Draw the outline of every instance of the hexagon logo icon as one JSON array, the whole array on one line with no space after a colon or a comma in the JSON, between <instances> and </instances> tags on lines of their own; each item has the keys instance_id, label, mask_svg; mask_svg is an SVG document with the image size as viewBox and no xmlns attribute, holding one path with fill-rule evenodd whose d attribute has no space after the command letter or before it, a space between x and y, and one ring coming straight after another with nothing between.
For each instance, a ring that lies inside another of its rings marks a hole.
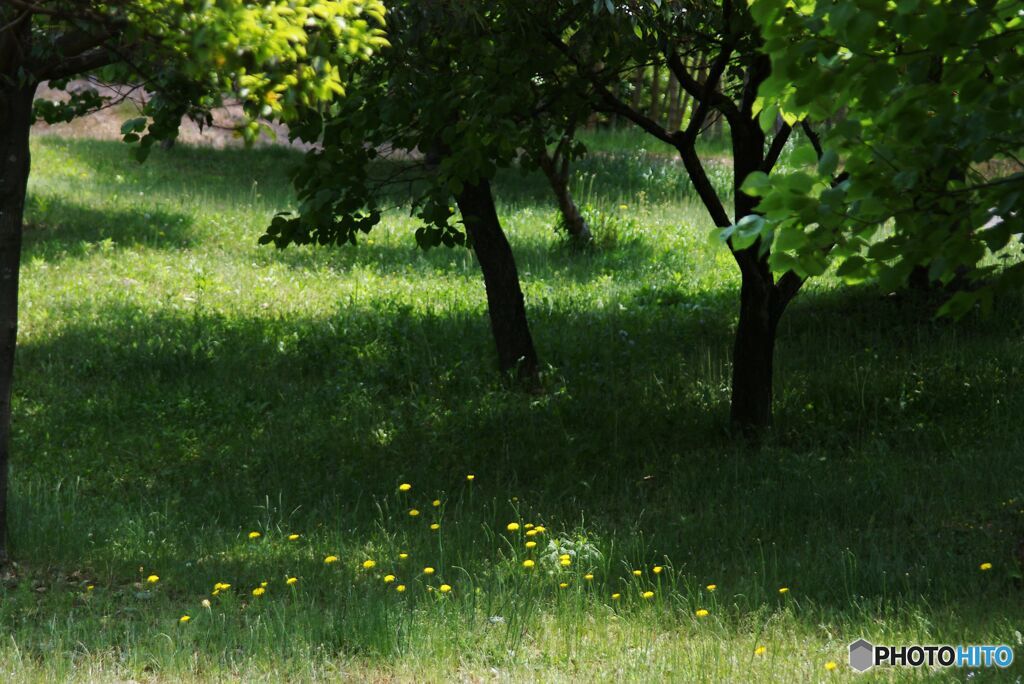
<instances>
[{"instance_id":1,"label":"hexagon logo icon","mask_svg":"<svg viewBox=\"0 0 1024 684\"><path fill-rule=\"evenodd\" d=\"M874 646L869 642L862 638L854 642L849 645L849 663L852 669L858 672L864 672L874 666Z\"/></svg>"}]
</instances>

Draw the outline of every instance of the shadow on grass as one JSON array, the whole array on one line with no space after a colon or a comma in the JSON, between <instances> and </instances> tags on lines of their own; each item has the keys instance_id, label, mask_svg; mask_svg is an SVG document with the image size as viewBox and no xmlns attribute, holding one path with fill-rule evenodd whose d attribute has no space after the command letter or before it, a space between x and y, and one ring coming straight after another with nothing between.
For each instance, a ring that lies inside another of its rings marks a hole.
<instances>
[{"instance_id":1,"label":"shadow on grass","mask_svg":"<svg viewBox=\"0 0 1024 684\"><path fill-rule=\"evenodd\" d=\"M195 241L191 234L192 220L187 214L170 211L162 207L132 210L97 209L57 197L34 194L32 199L24 234L24 255L25 259L40 258L50 262L70 257L80 257L106 244L112 247L131 247L142 246L153 249L172 250L193 246Z\"/></svg>"},{"instance_id":2,"label":"shadow on grass","mask_svg":"<svg viewBox=\"0 0 1024 684\"><path fill-rule=\"evenodd\" d=\"M982 557L1009 562L1021 521L1000 505L1020 493L1022 435L1017 418L1024 409L1017 344L1006 332L1022 325L1015 309L998 319L959 325L912 320L905 305L884 301L866 290L805 296L786 317L779 349L779 418L775 436L759 448L744 447L727 437L729 321L725 299L709 297L703 322L693 314L692 301L573 311L551 310L533 316L539 348L552 364L543 396L503 391L493 371L491 343L482 311L429 316L402 305L347 307L323 319L228 318L219 314L174 315L122 307L103 311L104 326L69 324L61 336L20 348L14 447L15 482L78 480L80 523L66 530L33 528L45 519L15 488L15 543L26 556L110 559L124 529L160 511L166 552L189 549L195 530L224 534L248 528L269 499L301 527L373 528L375 497L385 497L401 479L440 492L474 471L483 497L517 495L541 516L570 525L579 520L608 539L721 581L801 583L801 591L824 600L849 600L849 588L834 585L838 571L865 597L906 593L941 597ZM54 550L54 537L79 536L86 524L97 547L69 538ZM489 526L501 521L493 508L481 514Z\"/></svg>"}]
</instances>

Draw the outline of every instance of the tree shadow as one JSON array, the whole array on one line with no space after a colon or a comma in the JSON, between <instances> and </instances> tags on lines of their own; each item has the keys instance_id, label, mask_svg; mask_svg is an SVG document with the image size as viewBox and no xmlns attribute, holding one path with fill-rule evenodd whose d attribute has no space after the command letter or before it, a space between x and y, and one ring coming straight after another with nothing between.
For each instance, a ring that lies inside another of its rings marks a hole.
<instances>
[{"instance_id":1,"label":"tree shadow","mask_svg":"<svg viewBox=\"0 0 1024 684\"><path fill-rule=\"evenodd\" d=\"M60 196L36 194L31 195L31 206L24 230L24 258L29 259L37 258L52 262L67 258L81 257L94 250L124 247L143 247L159 250L176 250L194 246L196 241L192 233L192 218L184 213L172 211L158 205L150 209L117 210L108 208L101 210L82 204L65 200Z\"/></svg>"}]
</instances>

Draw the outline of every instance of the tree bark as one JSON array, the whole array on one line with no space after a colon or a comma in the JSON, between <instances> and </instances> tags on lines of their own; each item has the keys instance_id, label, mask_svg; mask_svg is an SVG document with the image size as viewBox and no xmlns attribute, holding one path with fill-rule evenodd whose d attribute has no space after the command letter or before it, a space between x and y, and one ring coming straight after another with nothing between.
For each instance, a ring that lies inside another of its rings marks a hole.
<instances>
[{"instance_id":1,"label":"tree bark","mask_svg":"<svg viewBox=\"0 0 1024 684\"><path fill-rule=\"evenodd\" d=\"M563 223L573 242L579 245L588 244L592 239L592 233L586 220L581 213L572 197L569 187L569 173L568 160L564 152L557 156L549 155L546 150L542 150L537 160L538 164L547 178L557 200Z\"/></svg>"},{"instance_id":2,"label":"tree bark","mask_svg":"<svg viewBox=\"0 0 1024 684\"><path fill-rule=\"evenodd\" d=\"M655 62L652 66L652 79L650 91L651 102L648 112L649 118L660 124L661 116L661 108L660 110L661 100L660 96L661 90L661 65Z\"/></svg>"},{"instance_id":3,"label":"tree bark","mask_svg":"<svg viewBox=\"0 0 1024 684\"><path fill-rule=\"evenodd\" d=\"M18 321L18 292L24 207L30 164L29 138L32 120L32 107L36 85L32 84L18 88L0 88L0 566L7 561L7 498L9 457L11 437L11 399Z\"/></svg>"},{"instance_id":4,"label":"tree bark","mask_svg":"<svg viewBox=\"0 0 1024 684\"><path fill-rule=\"evenodd\" d=\"M760 254L759 243L749 247L733 252L741 273L740 311L733 351L732 392L730 415L731 423L746 434L754 436L761 434L772 423L773 379L773 364L777 325L784 310L803 282L791 274L776 283L765 255ZM732 132L734 169L735 221L739 222L743 217L756 213L757 199L740 192L739 188L749 174L760 169L764 161L765 136L756 120L738 122Z\"/></svg>"},{"instance_id":5,"label":"tree bark","mask_svg":"<svg viewBox=\"0 0 1024 684\"><path fill-rule=\"evenodd\" d=\"M513 253L498 218L489 182L482 179L474 184L465 184L455 198L484 276L490 321L498 355L500 369L504 373L514 372L518 379L530 382L537 381L539 363L529 328L524 301Z\"/></svg>"},{"instance_id":6,"label":"tree bark","mask_svg":"<svg viewBox=\"0 0 1024 684\"><path fill-rule=\"evenodd\" d=\"M667 128L671 131L675 131L679 129L681 123L680 106L680 91L679 82L674 72L670 71L666 99L665 109L667 112Z\"/></svg>"}]
</instances>

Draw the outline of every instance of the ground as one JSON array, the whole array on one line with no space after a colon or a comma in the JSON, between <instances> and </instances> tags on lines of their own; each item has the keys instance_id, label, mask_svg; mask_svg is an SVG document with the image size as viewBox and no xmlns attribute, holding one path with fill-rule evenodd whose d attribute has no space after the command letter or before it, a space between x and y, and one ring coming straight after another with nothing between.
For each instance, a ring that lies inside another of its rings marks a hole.
<instances>
[{"instance_id":1,"label":"ground","mask_svg":"<svg viewBox=\"0 0 1024 684\"><path fill-rule=\"evenodd\" d=\"M709 224L677 162L607 136L590 141L602 153L580 164L575 190L591 218L599 244L583 253L567 248L542 179L508 170L497 183L501 214L516 253L544 375L542 393L509 392L498 380L480 272L467 250L416 250L413 219L396 210L357 247L277 250L255 244L272 214L293 204L286 174L298 151L175 147L138 166L120 143L49 136L34 139L15 395L11 532L17 567L0 582L0 677L12 681L337 680L430 680L835 681L855 678L845 659L850 641L1021 644L1022 603L1015 549L1024 531L1020 416L1024 410L1020 301L1004 299L993 316L936 321L933 297L845 287L827 276L806 288L783 320L777 349L776 427L761 445L747 444L727 430L730 345L738 304L738 278L730 254L709 239ZM961 680L967 672L931 672L936 679ZM718 164L712 174L724 187L728 170ZM978 669L974 681L1007 675ZM914 679L905 669L881 678Z\"/></svg>"}]
</instances>

